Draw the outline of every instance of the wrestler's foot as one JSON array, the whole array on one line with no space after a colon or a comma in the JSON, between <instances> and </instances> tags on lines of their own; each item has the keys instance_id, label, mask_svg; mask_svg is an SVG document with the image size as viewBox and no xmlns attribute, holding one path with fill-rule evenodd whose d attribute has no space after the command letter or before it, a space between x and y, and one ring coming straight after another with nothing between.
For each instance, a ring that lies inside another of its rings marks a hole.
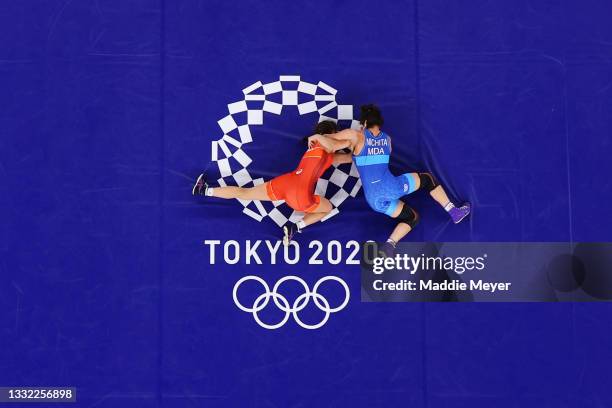
<instances>
[{"instance_id":1,"label":"wrestler's foot","mask_svg":"<svg viewBox=\"0 0 612 408\"><path fill-rule=\"evenodd\" d=\"M388 241L384 243L378 248L378 253L380 257L386 258L390 258L394 256L395 250L395 245L391 242Z\"/></svg>"},{"instance_id":2,"label":"wrestler's foot","mask_svg":"<svg viewBox=\"0 0 612 408\"><path fill-rule=\"evenodd\" d=\"M206 179L206 174L202 173L198 178L194 186L193 185L192 193L194 196L197 195L206 195L206 192L209 186Z\"/></svg>"},{"instance_id":3,"label":"wrestler's foot","mask_svg":"<svg viewBox=\"0 0 612 408\"><path fill-rule=\"evenodd\" d=\"M295 234L300 233L301 233L301 231L297 225L297 224L290 222L288 222L283 228L283 234L284 232L283 240L283 244L284 246L288 246L291 241L292 241Z\"/></svg>"},{"instance_id":4,"label":"wrestler's foot","mask_svg":"<svg viewBox=\"0 0 612 408\"><path fill-rule=\"evenodd\" d=\"M470 214L471 209L471 205L469 202L465 202L461 207L454 207L450 209L449 213L453 222L457 224L460 222Z\"/></svg>"}]
</instances>

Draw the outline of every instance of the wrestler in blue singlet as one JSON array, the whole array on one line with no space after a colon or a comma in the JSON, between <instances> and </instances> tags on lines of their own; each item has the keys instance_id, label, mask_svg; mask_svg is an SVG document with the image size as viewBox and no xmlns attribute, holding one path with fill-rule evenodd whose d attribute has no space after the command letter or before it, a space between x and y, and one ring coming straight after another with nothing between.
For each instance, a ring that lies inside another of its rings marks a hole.
<instances>
[{"instance_id":1,"label":"wrestler in blue singlet","mask_svg":"<svg viewBox=\"0 0 612 408\"><path fill-rule=\"evenodd\" d=\"M399 198L415 191L417 185L409 173L398 176L394 176L389 169L389 161L391 148L388 135L381 131L376 137L368 129L364 129L364 145L359 154L352 156L357 167L362 183L366 199L371 208L378 212L391 216L396 209L399 203Z\"/></svg>"}]
</instances>

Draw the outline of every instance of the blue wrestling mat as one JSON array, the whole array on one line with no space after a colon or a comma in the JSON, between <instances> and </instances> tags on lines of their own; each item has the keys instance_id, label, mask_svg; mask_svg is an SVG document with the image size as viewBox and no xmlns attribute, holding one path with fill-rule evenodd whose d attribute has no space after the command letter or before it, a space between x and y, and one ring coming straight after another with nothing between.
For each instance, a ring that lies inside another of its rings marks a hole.
<instances>
[{"instance_id":1,"label":"blue wrestling mat","mask_svg":"<svg viewBox=\"0 0 612 408\"><path fill-rule=\"evenodd\" d=\"M77 401L56 406L105 407L255 407L572 408L612 406L610 304L562 301L562 293L576 289L553 282L545 303L472 303L378 302L362 288L360 243L385 240L397 222L369 208L356 168L351 163L330 168L317 183L317 191L335 206L328 219L303 231L287 253L280 244L281 226L304 215L279 202L225 200L191 196L194 179L205 169L215 185L253 187L295 168L317 121L331 119L342 128L359 128L359 106L375 102L384 113L384 130L392 137L391 172L433 172L453 200L472 202L473 214L456 226L425 192L417 191L404 199L422 218L406 242L515 243L543 242L568 243L611 241L612 159L612 3L602 0L569 1L372 1L60 0L46 1L20 0L0 3L0 387L74 387ZM599 301L612 298L592 288L588 293ZM23 406L18 397L6 406ZM55 406L39 398L37 406Z\"/></svg>"}]
</instances>

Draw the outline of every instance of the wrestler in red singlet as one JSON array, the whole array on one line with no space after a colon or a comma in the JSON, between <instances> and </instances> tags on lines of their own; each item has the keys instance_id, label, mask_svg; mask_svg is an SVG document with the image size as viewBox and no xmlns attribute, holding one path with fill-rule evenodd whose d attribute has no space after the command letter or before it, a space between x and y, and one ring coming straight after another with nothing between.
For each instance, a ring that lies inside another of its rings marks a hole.
<instances>
[{"instance_id":1,"label":"wrestler in red singlet","mask_svg":"<svg viewBox=\"0 0 612 408\"><path fill-rule=\"evenodd\" d=\"M261 183L251 186L209 186L206 173L202 173L197 179L191 194L226 199L240 199L245 206L252 201L275 201L284 200L287 205L296 211L307 213L296 222L288 219L283 225L279 224L283 230L283 244L288 245L292 241L294 234L299 233L306 227L322 220L333 210L333 204L324 197L315 195L317 181L332 164L350 163L352 159L351 153L340 153L341 150L349 146L348 142L324 136L333 134L337 132L336 122L325 120L317 124L313 135L305 139L310 147L303 155L298 166L294 171L275 178L265 183ZM277 217L273 220L278 223L284 217Z\"/></svg>"},{"instance_id":2,"label":"wrestler in red singlet","mask_svg":"<svg viewBox=\"0 0 612 408\"><path fill-rule=\"evenodd\" d=\"M334 153L329 153L317 143L312 148L306 151L301 160L296 170L277 177L271 180L267 185L267 194L272 201L283 200L294 210L305 212L313 212L318 206L320 202L320 197L314 194L317 181L327 169L331 166L334 157Z\"/></svg>"}]
</instances>

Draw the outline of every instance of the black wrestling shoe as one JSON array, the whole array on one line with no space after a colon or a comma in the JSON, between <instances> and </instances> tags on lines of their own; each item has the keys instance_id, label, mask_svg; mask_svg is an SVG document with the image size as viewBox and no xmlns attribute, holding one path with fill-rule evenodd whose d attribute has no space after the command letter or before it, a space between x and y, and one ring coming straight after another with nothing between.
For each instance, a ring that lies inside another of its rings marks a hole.
<instances>
[{"instance_id":1,"label":"black wrestling shoe","mask_svg":"<svg viewBox=\"0 0 612 408\"><path fill-rule=\"evenodd\" d=\"M395 252L395 247L392 243L388 242L384 242L378 249L378 251L379 257L388 258L390 258L394 256Z\"/></svg>"},{"instance_id":2,"label":"black wrestling shoe","mask_svg":"<svg viewBox=\"0 0 612 408\"><path fill-rule=\"evenodd\" d=\"M206 179L206 174L202 173L198 178L192 190L192 195L202 195L202 196L206 195L206 192L209 186Z\"/></svg>"},{"instance_id":3,"label":"black wrestling shoe","mask_svg":"<svg viewBox=\"0 0 612 408\"><path fill-rule=\"evenodd\" d=\"M289 243L293 240L294 235L301 232L296 223L288 222L283 228L283 234L284 232L283 241L283 245L288 247Z\"/></svg>"}]
</instances>

